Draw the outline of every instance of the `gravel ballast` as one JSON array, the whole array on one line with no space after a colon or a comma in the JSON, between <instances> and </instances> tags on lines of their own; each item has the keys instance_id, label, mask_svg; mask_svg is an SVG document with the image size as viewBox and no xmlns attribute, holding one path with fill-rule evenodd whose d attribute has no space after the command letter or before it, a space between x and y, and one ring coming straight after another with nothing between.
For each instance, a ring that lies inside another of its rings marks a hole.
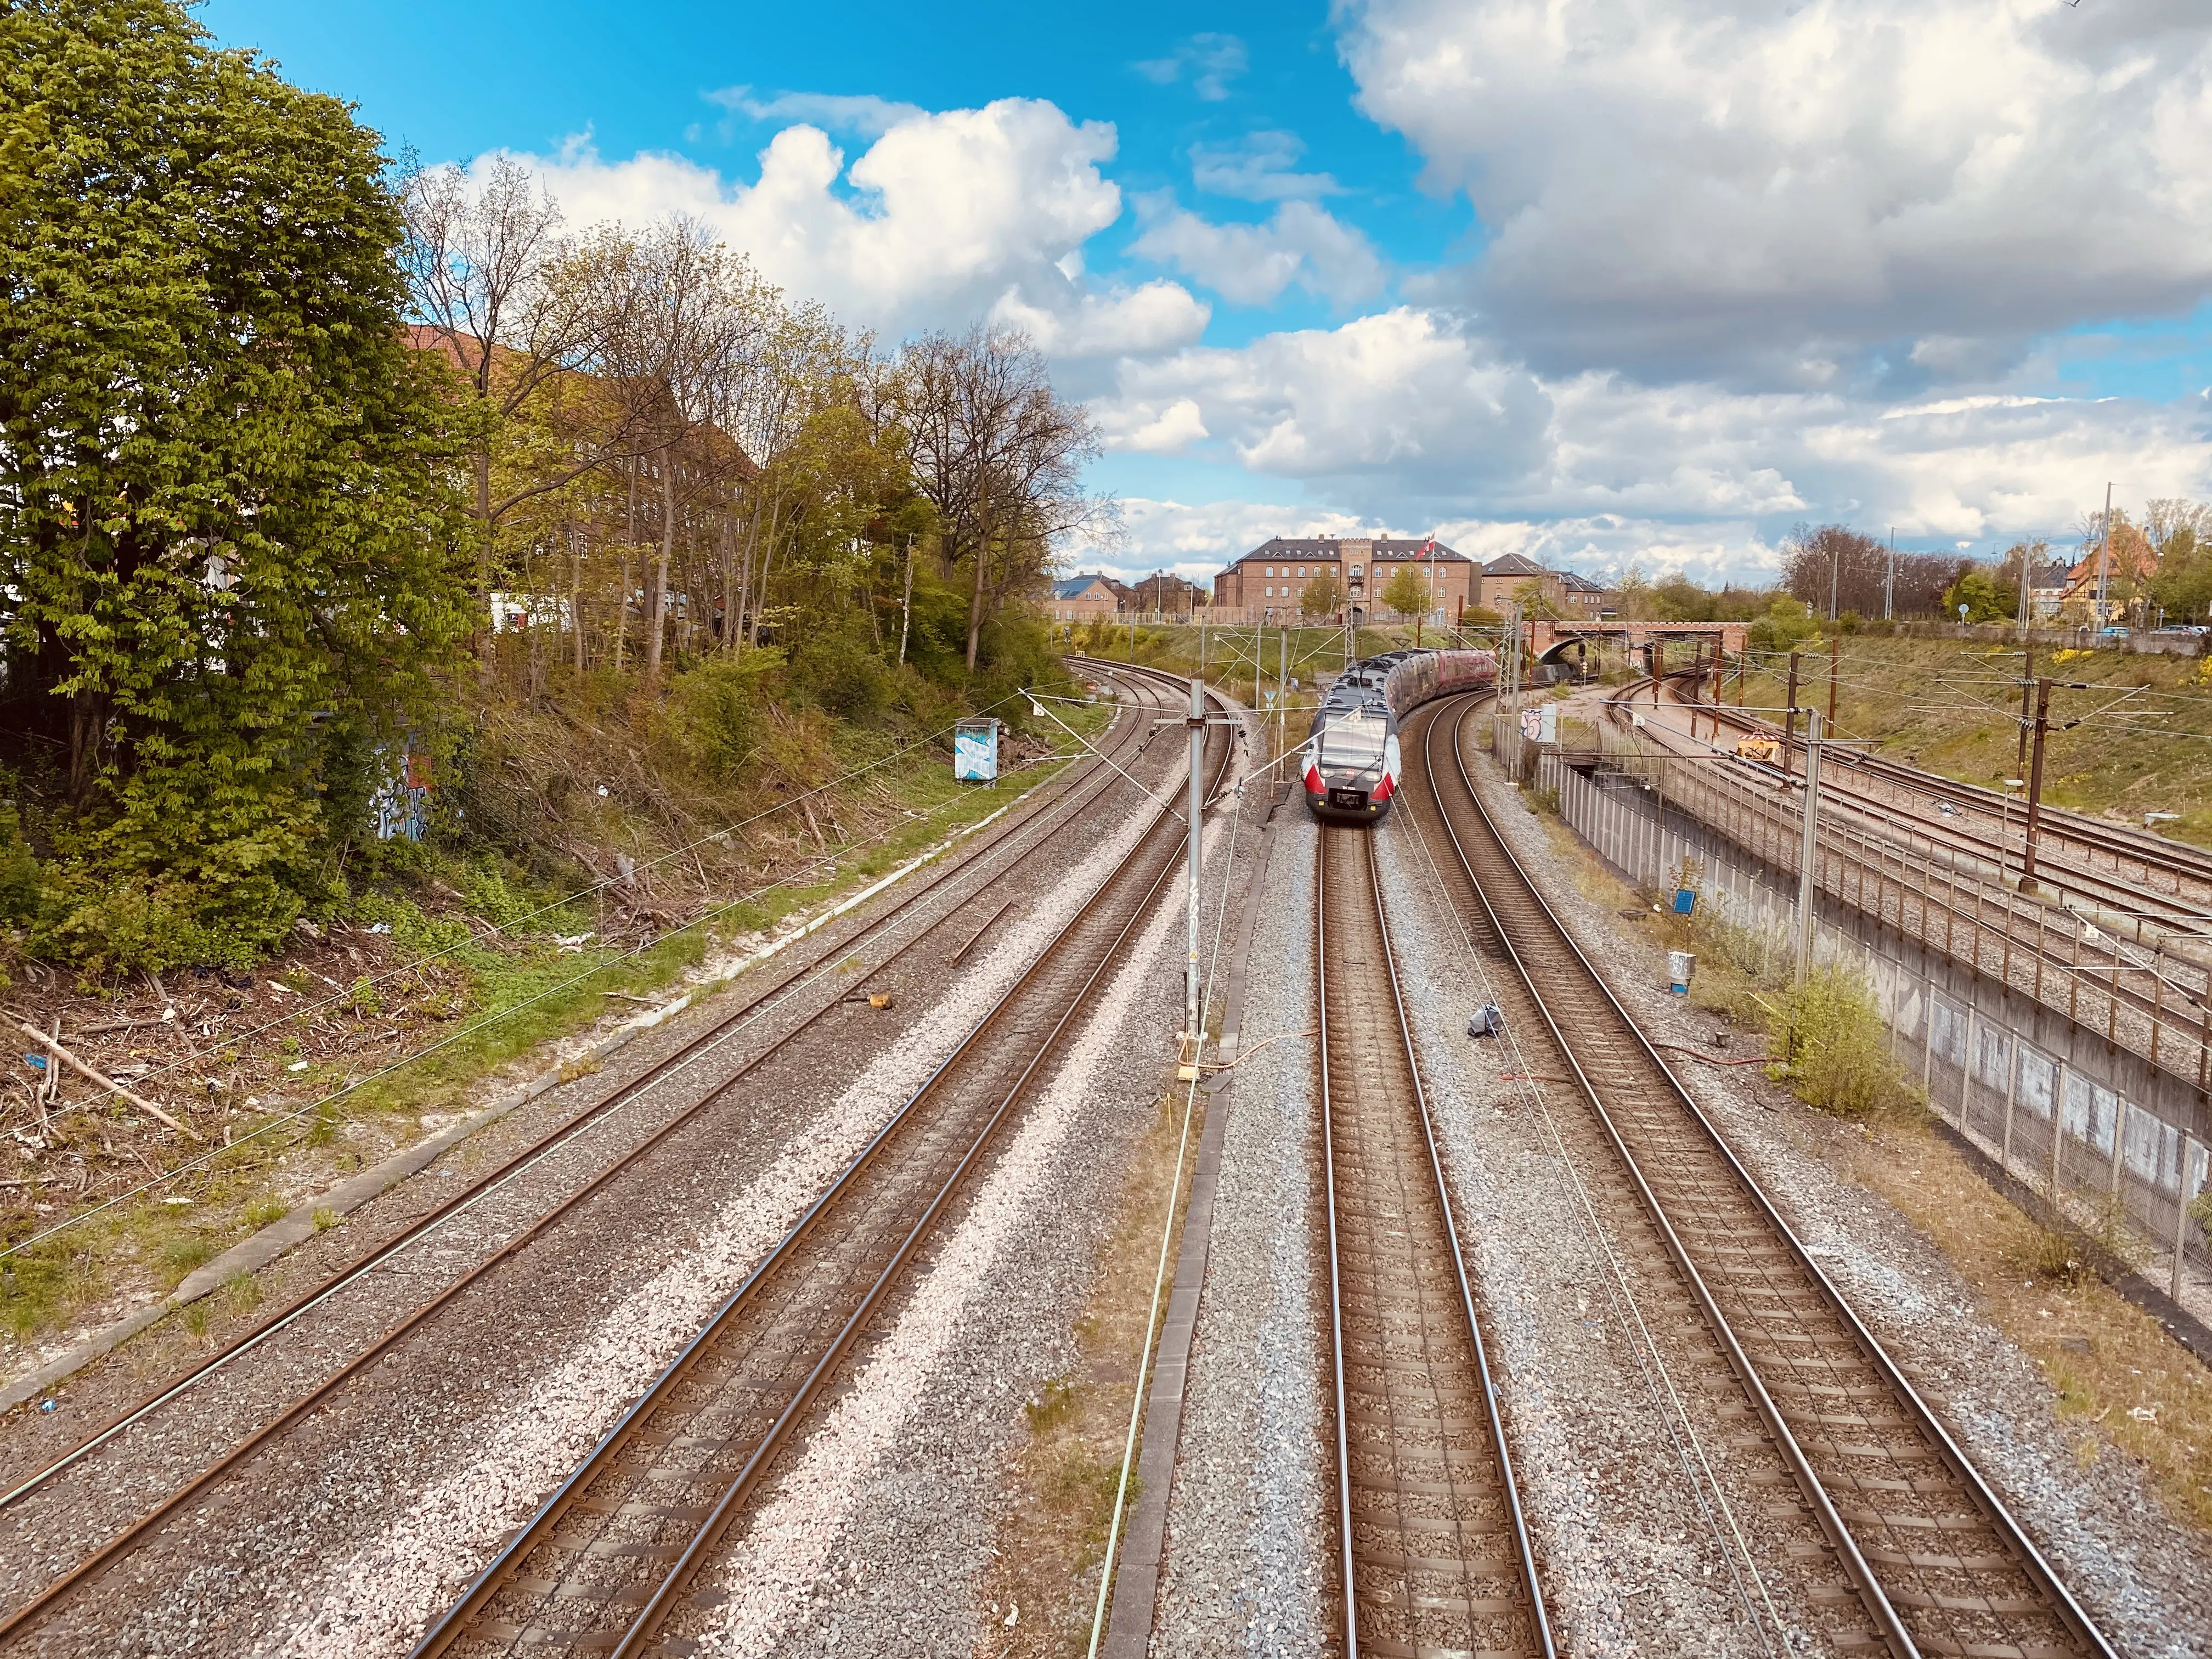
<instances>
[{"instance_id":1,"label":"gravel ballast","mask_svg":"<svg viewBox=\"0 0 2212 1659\"><path fill-rule=\"evenodd\" d=\"M1240 1063L1230 1091L1206 1283L1194 1332L1163 1570L1156 1601L1153 1650L1157 1655L1319 1654L1331 1650L1334 1600L1333 1433L1324 1393L1328 1342L1311 1240L1317 1220L1319 1141L1312 1079L1318 1056L1314 1026L1311 940L1315 828L1296 793L1279 810L1247 973Z\"/></svg>"},{"instance_id":2,"label":"gravel ballast","mask_svg":"<svg viewBox=\"0 0 2212 1659\"><path fill-rule=\"evenodd\" d=\"M932 956L900 975L894 1014L842 1009L755 1079L457 1307L329 1410L294 1432L131 1563L143 1593L78 1597L40 1628L33 1645L52 1652L105 1650L118 1639L151 1651L257 1651L309 1625L308 1610L335 1595L337 1619L359 1610L360 1570L373 1558L393 1567L392 1604L421 1595L401 1587L450 1569L454 1536L536 1498L528 1477L507 1477L578 1428L608 1385L568 1370L567 1358L596 1352L614 1367L646 1365L654 1341L690 1333L635 1302L635 1287L655 1279L681 1297L712 1237L724 1248L713 1269L744 1255L726 1210L746 1199L761 1218L798 1189L764 1188L781 1163L818 1164L830 1117L858 1110L864 1080L888 1100L894 1081L971 1023L1006 963L1041 942L1036 919L1108 868L1114 848L1135 823L1126 788L1054 844L994 883L991 895L1024 898L955 976ZM507 1207L489 1203L367 1285L371 1292L296 1328L125 1443L133 1479L116 1482L105 1458L25 1503L7 1518L15 1559L27 1573L60 1565L143 1507L143 1500L353 1349L391 1313L482 1255L541 1209L545 1193L517 1190ZM611 1357L592 1346L605 1321L624 1309L641 1316L639 1350ZM678 1020L653 1036L672 1048L694 1029ZM624 1059L641 1069L661 1051L643 1040ZM544 1436L514 1425L544 1408ZM310 1269L313 1245L290 1268Z\"/></svg>"},{"instance_id":3,"label":"gravel ballast","mask_svg":"<svg viewBox=\"0 0 2212 1659\"><path fill-rule=\"evenodd\" d=\"M2108 1637L2132 1655L2182 1655L2212 1648L2212 1595L2208 1595L2204 1540L2168 1513L2137 1463L2110 1453L2085 1461L2081 1433L2060 1423L2056 1391L2037 1366L1979 1312L1977 1293L1929 1239L1881 1197L1848 1178L1830 1160L1850 1131L1808 1109L1749 1068L1723 1070L1688 1064L1677 1073L1862 1319L1936 1405L1946 1425ZM1717 1021L1665 992L1663 951L1620 927L1617 918L1577 890L1574 861L1562 855L1528 805L1482 759L1469 768L1501 834L1620 1000L1655 1040L1702 1047Z\"/></svg>"}]
</instances>

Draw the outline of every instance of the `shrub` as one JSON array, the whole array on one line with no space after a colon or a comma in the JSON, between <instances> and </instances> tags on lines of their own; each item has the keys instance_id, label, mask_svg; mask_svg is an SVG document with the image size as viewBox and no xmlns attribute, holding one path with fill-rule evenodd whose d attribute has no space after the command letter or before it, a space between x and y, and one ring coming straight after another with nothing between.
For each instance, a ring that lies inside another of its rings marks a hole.
<instances>
[{"instance_id":1,"label":"shrub","mask_svg":"<svg viewBox=\"0 0 2212 1659\"><path fill-rule=\"evenodd\" d=\"M1904 1097L1898 1074L1883 1041L1881 1019L1870 988L1862 975L1837 964L1815 969L1802 983L1780 994L1771 1005L1770 1036L1796 1094L1815 1109L1846 1116L1861 1116L1898 1103Z\"/></svg>"}]
</instances>

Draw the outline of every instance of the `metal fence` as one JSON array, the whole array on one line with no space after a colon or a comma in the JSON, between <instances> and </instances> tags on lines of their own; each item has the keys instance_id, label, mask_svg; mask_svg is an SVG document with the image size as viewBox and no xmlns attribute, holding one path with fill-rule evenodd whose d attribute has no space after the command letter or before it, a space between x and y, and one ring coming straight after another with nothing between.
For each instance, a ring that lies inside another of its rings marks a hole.
<instances>
[{"instance_id":1,"label":"metal fence","mask_svg":"<svg viewBox=\"0 0 2212 1659\"><path fill-rule=\"evenodd\" d=\"M1890 1025L1893 1054L1942 1118L2008 1173L2041 1193L2075 1224L2138 1265L2162 1259L2173 1298L2201 1304L2212 1296L2212 1254L2190 1210L2212 1176L2212 1154L2195 1133L1930 983L1925 976L1849 931L1819 928L1819 951L1850 959L1872 979ZM1661 890L1685 879L1717 913L1753 934L1771 966L1790 949L1801 821L1694 779L1640 779L1608 767L1577 768L1548 751L1538 760L1536 786L1557 792L1562 818L1612 866L1639 886ZM1890 932L2038 1002L2108 1042L2133 1030L2159 1071L2186 1085L2190 1075L2174 1067L2181 1037L2201 1066L2201 990L2194 1000L2189 1029L2162 1046L2157 1034L2174 1023L2172 1009L2161 1010L2145 1030L2121 1018L2090 957L2028 962L2016 912L1964 879L1953 890L1950 873L1842 836L1832 848L1824 830L1817 873L1820 892ZM2005 915L2017 924L2008 940L1990 939Z\"/></svg>"}]
</instances>

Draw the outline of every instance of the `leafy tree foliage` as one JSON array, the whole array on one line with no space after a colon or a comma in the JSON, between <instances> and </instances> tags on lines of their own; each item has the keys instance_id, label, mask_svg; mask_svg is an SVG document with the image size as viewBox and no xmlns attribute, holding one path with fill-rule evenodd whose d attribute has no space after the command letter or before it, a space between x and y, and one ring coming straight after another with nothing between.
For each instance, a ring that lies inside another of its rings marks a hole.
<instances>
[{"instance_id":1,"label":"leafy tree foliage","mask_svg":"<svg viewBox=\"0 0 2212 1659\"><path fill-rule=\"evenodd\" d=\"M462 627L440 366L404 343L398 214L373 135L337 101L290 88L247 52L213 51L180 7L157 0L51 0L0 15L0 731L18 769L46 780L40 948L106 968L240 958L264 951L331 881L332 852L362 827L366 802L428 697L428 672Z\"/></svg>"},{"instance_id":2,"label":"leafy tree foliage","mask_svg":"<svg viewBox=\"0 0 2212 1659\"><path fill-rule=\"evenodd\" d=\"M1411 564L1401 566L1383 588L1381 598L1389 610L1408 617L1425 612L1430 608L1431 587L1419 571Z\"/></svg>"}]
</instances>

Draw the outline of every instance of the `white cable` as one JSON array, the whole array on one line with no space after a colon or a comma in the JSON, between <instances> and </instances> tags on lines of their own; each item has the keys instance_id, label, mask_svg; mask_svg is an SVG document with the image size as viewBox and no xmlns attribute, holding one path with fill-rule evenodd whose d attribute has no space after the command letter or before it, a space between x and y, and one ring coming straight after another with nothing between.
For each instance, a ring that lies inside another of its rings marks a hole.
<instances>
[{"instance_id":1,"label":"white cable","mask_svg":"<svg viewBox=\"0 0 2212 1659\"><path fill-rule=\"evenodd\" d=\"M1542 1117L1608 1271L1608 1293L1621 1324L1642 1334L1642 1352L1632 1340L1648 1391L1688 1476L1692 1493L1724 1555L1737 1590L1768 1653L1776 1650L1737 1568L1738 1554L1773 1623L1774 1631L1785 1638L1788 1627L1777 1609L1667 1364L1661 1354L1613 1245L1540 1088L1528 1080L1531 1070L1511 1022L1503 1031L1523 1079L1520 1089ZM1422 830L1414 832L1440 908L1457 920L1467 953L1489 1001L1496 1002L1495 986L1465 921L1449 901L1434 854ZM1680 1423L1678 1431L1653 1381L1654 1371ZM1726 1534L1714 1518L1705 1494L1708 1486L1726 1523ZM1736 1551L1726 1548L1732 1536Z\"/></svg>"}]
</instances>

